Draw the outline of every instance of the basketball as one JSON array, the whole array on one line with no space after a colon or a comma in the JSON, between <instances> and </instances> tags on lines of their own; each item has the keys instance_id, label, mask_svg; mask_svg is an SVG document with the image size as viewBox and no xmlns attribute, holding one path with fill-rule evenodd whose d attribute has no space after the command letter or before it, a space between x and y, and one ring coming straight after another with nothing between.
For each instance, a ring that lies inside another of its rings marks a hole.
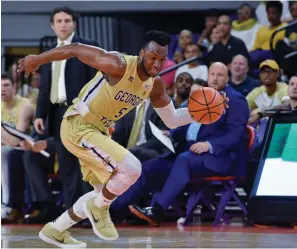
<instances>
[{"instance_id":1,"label":"basketball","mask_svg":"<svg viewBox=\"0 0 297 249\"><path fill-rule=\"evenodd\" d=\"M224 100L221 94L216 90L212 88L208 87L204 87L192 92L189 98L188 110L193 119L202 124L210 124L215 122L220 119L225 109Z\"/></svg>"}]
</instances>

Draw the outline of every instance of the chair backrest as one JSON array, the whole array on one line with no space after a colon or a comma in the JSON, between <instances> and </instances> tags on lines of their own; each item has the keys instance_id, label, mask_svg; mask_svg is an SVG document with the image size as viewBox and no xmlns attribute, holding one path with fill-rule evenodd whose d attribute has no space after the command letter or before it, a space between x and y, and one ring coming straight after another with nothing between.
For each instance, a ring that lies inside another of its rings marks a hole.
<instances>
[{"instance_id":1,"label":"chair backrest","mask_svg":"<svg viewBox=\"0 0 297 249\"><path fill-rule=\"evenodd\" d=\"M247 125L246 130L246 131L248 135L248 150L250 151L255 141L256 135L255 133L255 129L251 126Z\"/></svg>"}]
</instances>

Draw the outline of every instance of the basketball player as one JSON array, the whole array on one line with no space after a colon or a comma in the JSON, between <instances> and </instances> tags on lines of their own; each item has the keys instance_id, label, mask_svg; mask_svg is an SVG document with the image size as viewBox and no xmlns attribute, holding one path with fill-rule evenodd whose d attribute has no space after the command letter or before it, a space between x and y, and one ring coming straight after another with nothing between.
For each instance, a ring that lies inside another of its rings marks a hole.
<instances>
[{"instance_id":1,"label":"basketball player","mask_svg":"<svg viewBox=\"0 0 297 249\"><path fill-rule=\"evenodd\" d=\"M65 113L61 126L61 138L66 148L72 153L79 158L84 180L89 182L94 187L94 191L85 194L68 210L53 222L46 224L39 234L40 238L51 244L62 247L86 247L86 243L75 240L66 230L82 219L89 218L94 232L99 237L106 240L114 240L118 238L118 233L111 220L109 213L109 206L114 199L125 192L139 177L141 173L141 165L138 159L132 155L129 151L112 140L109 135L108 128L134 108L146 98L150 98L151 103L160 117L169 128L173 128L187 124L193 121L186 108L175 109L171 100L166 94L161 79L158 75L167 57L170 38L166 33L159 31L148 31L145 36L145 42L138 56L123 55L117 52L109 52L96 47L80 44L73 44L53 49L39 55L30 55L19 61L19 71L25 71L27 75L36 71L40 65L51 62L76 57L83 62L97 69L98 73L81 91L79 95Z\"/></svg>"}]
</instances>

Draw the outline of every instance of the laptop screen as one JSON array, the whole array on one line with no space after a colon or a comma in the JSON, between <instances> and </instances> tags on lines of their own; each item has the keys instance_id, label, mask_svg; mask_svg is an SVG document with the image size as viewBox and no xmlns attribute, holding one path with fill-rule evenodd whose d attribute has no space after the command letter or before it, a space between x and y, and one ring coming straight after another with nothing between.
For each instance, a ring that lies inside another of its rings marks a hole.
<instances>
[{"instance_id":1,"label":"laptop screen","mask_svg":"<svg viewBox=\"0 0 297 249\"><path fill-rule=\"evenodd\" d=\"M278 196L297 197L297 123L275 123L269 128L269 132L261 162L259 166L257 176L255 180L252 196Z\"/></svg>"}]
</instances>

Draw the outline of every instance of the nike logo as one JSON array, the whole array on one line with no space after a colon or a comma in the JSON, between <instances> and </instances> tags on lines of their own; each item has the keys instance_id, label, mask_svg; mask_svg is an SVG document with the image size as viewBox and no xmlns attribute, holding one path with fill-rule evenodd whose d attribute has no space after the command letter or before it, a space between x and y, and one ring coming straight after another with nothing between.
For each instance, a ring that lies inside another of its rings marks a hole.
<instances>
[{"instance_id":1,"label":"nike logo","mask_svg":"<svg viewBox=\"0 0 297 249\"><path fill-rule=\"evenodd\" d=\"M96 219L93 214L91 210L90 211L90 212L95 223L98 223L99 219Z\"/></svg>"},{"instance_id":2,"label":"nike logo","mask_svg":"<svg viewBox=\"0 0 297 249\"><path fill-rule=\"evenodd\" d=\"M58 238L53 238L52 236L52 238L62 244L64 244L64 238L61 240L56 239Z\"/></svg>"}]
</instances>

